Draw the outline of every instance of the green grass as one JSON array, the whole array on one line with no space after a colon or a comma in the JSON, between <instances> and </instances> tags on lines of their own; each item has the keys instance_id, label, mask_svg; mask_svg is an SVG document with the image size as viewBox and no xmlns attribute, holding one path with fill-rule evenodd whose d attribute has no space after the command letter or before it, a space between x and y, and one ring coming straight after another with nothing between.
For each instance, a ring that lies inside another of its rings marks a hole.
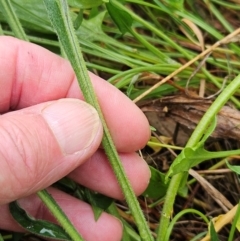
<instances>
[{"instance_id":1,"label":"green grass","mask_svg":"<svg viewBox=\"0 0 240 241\"><path fill-rule=\"evenodd\" d=\"M239 94L240 55L239 38L239 33L211 49L213 53L201 64L202 58L193 59L238 28L240 19L238 11L240 7L232 1L202 1L198 0L174 1L167 0L161 1L155 0L151 1L131 0L127 1L123 4L115 0L110 0L112 8L102 3L98 6L88 7L81 11L77 1L69 1L71 15L73 22L82 14L83 19L76 31L77 37L82 49L88 69L102 77L118 88L144 109L156 106L157 99L169 96L184 96L187 82L192 96L188 100L200 100L205 103L206 99L196 97L201 87L204 91L204 98L213 95L218 92L227 76L227 83L219 97L215 96L204 112L208 112L189 133L185 128L186 136L182 139L181 134L170 132L167 137L173 138L179 137L185 146L178 146L177 142L162 143L160 139L153 139L142 152L152 169L152 177L148 189L139 199L142 204L144 214L149 221L149 225L156 241L179 240L201 240L206 235L211 219L227 212L227 210L220 208L215 201L217 193L211 196L208 188L202 187L197 180L186 174L190 168L207 172L202 176L227 198L234 207L238 203L240 187L237 175L232 172L217 173L218 169L227 170L225 163L226 159L235 164L239 158L239 143L237 139L231 141L227 133L218 139L206 138L211 135L212 130L206 133L210 123L221 108L228 103L237 113L240 107ZM43 46L60 55L60 45L52 27L43 2L34 0L30 1L12 0L12 12L8 12L2 7L0 11L0 34L9 35L24 39ZM109 211L120 218L124 219L125 234L122 241L133 240L140 240L140 235L136 232L133 223L125 217L119 207L109 206ZM233 227L229 224L217 234L220 240L233 240L237 237L239 225L235 218ZM206 157L205 150L217 153L223 153L222 157L210 156ZM199 112L201 107L193 103L191 108ZM167 136L159 128L156 135ZM185 103L180 103L179 110L184 110ZM170 181L165 177L170 174L174 174ZM188 122L185 127L189 127L192 123L191 117ZM182 21L183 17L189 21L189 25ZM226 122L230 121L232 117L226 115ZM235 149L235 157L228 154ZM204 156L199 162L194 161L200 156ZM66 183L61 182L58 184L65 187ZM171 108L173 104L170 102L166 104ZM152 149L154 142L158 149ZM175 119L170 113L168 118ZM197 218L195 214L200 215L202 219ZM169 119L158 119L163 122ZM153 117L148 117L151 123ZM146 94L151 87L152 91ZM182 152L177 151L184 147ZM211 175L206 173L211 170Z\"/></svg>"}]
</instances>

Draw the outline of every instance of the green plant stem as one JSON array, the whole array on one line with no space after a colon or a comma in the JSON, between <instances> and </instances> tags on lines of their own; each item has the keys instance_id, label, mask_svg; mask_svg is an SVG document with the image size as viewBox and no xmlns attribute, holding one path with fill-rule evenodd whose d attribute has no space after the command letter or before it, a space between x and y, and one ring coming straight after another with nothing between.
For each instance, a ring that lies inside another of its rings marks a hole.
<instances>
[{"instance_id":1,"label":"green plant stem","mask_svg":"<svg viewBox=\"0 0 240 241\"><path fill-rule=\"evenodd\" d=\"M169 241L170 240L170 236L171 232L172 231L175 224L178 220L179 219L184 215L187 213L191 213L196 214L202 218L206 223L207 225L209 222L208 218L204 215L204 214L197 210L193 209L186 209L181 211L172 219L172 220L169 226L166 234L165 241Z\"/></svg>"},{"instance_id":2,"label":"green plant stem","mask_svg":"<svg viewBox=\"0 0 240 241\"><path fill-rule=\"evenodd\" d=\"M134 29L130 28L129 27L129 32L141 43L149 50L155 55L159 58L160 58L160 61L158 62L164 62L168 63L170 62L174 62L174 60L170 59L167 55L163 54L160 50L151 44L143 37L137 33Z\"/></svg>"},{"instance_id":3,"label":"green plant stem","mask_svg":"<svg viewBox=\"0 0 240 241\"><path fill-rule=\"evenodd\" d=\"M208 127L213 118L215 117L220 110L235 92L235 91L239 89L240 85L240 75L238 75L235 79L230 82L230 83L216 99L209 108L204 115L191 136L186 146L187 147L192 147L196 145L202 137L205 131Z\"/></svg>"},{"instance_id":4,"label":"green plant stem","mask_svg":"<svg viewBox=\"0 0 240 241\"><path fill-rule=\"evenodd\" d=\"M173 211L173 207L178 190L180 184L184 173L180 173L175 175L174 175L171 180L168 188L167 191L164 203L163 209L161 213L160 223L159 226L157 238L158 241L164 241L169 225L171 216L172 216Z\"/></svg>"},{"instance_id":5,"label":"green plant stem","mask_svg":"<svg viewBox=\"0 0 240 241\"><path fill-rule=\"evenodd\" d=\"M99 105L89 76L87 70L81 51L77 38L75 34L72 22L69 15L68 9L67 2L63 0L44 0L50 19L57 33L60 42L68 58L71 63L77 77L79 85L83 93L85 100L93 106L97 110L102 122L104 133L102 144L106 153L123 192L130 209L134 217L142 240L149 241L153 240L151 233L140 207L136 197L124 171L123 167L113 142L108 128Z\"/></svg>"},{"instance_id":6,"label":"green plant stem","mask_svg":"<svg viewBox=\"0 0 240 241\"><path fill-rule=\"evenodd\" d=\"M1 24L0 25L0 36L3 36L4 34Z\"/></svg>"},{"instance_id":7,"label":"green plant stem","mask_svg":"<svg viewBox=\"0 0 240 241\"><path fill-rule=\"evenodd\" d=\"M62 226L64 229L74 241L84 241L84 240L80 235L73 225L72 225L70 221L56 202L52 197L46 190L42 190L41 192L40 190L37 194L39 197L44 203L48 208L49 210L54 216Z\"/></svg>"},{"instance_id":8,"label":"green plant stem","mask_svg":"<svg viewBox=\"0 0 240 241\"><path fill-rule=\"evenodd\" d=\"M238 207L233 221L232 224L228 239L228 241L233 241L234 239L234 235L238 221L240 217L240 201L238 204Z\"/></svg>"},{"instance_id":9,"label":"green plant stem","mask_svg":"<svg viewBox=\"0 0 240 241\"><path fill-rule=\"evenodd\" d=\"M2 12L7 21L14 33L16 37L22 39L26 41L28 41L28 39L26 35L18 18L15 13L10 0L0 0L0 6L2 10Z\"/></svg>"},{"instance_id":10,"label":"green plant stem","mask_svg":"<svg viewBox=\"0 0 240 241\"><path fill-rule=\"evenodd\" d=\"M196 146L201 139L214 117L235 92L240 86L240 73L224 90L216 99L209 108L202 118L194 131L191 136L185 147L192 147ZM157 238L158 241L165 241L167 229L169 225L171 214L173 210L173 205L177 194L178 188L183 178L187 174L183 173L180 173L174 176L173 176L168 188L161 217L159 230Z\"/></svg>"}]
</instances>

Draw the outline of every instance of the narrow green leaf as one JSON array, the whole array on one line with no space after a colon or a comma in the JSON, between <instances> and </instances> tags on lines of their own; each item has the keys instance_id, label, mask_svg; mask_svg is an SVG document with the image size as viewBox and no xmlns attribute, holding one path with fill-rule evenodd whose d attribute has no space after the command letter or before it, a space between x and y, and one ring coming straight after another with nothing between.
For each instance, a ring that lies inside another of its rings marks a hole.
<instances>
[{"instance_id":1,"label":"narrow green leaf","mask_svg":"<svg viewBox=\"0 0 240 241\"><path fill-rule=\"evenodd\" d=\"M26 36L24 31L18 18L12 6L12 4L10 0L0 0L0 6L2 10L4 17L5 15L6 20L10 26L16 37L26 41L28 41L28 40L27 36Z\"/></svg>"},{"instance_id":2,"label":"narrow green leaf","mask_svg":"<svg viewBox=\"0 0 240 241\"><path fill-rule=\"evenodd\" d=\"M238 232L240 232L240 201L238 204L237 210L232 223L231 229L229 234L228 241L233 241L234 239L234 234L237 227Z\"/></svg>"},{"instance_id":3,"label":"narrow green leaf","mask_svg":"<svg viewBox=\"0 0 240 241\"><path fill-rule=\"evenodd\" d=\"M35 0L23 0L25 1L19 0L12 0L12 4L14 8L15 12L17 12L18 19L21 21L22 26L26 29L36 31L42 33L52 33L53 29L49 22L43 1Z\"/></svg>"},{"instance_id":4,"label":"narrow green leaf","mask_svg":"<svg viewBox=\"0 0 240 241\"><path fill-rule=\"evenodd\" d=\"M0 25L0 36L3 36L4 35L1 24Z\"/></svg>"},{"instance_id":5,"label":"narrow green leaf","mask_svg":"<svg viewBox=\"0 0 240 241\"><path fill-rule=\"evenodd\" d=\"M203 146L199 147L195 150L192 148L186 147L179 155L171 166L166 176L166 179L180 172L186 172L191 168L205 161L217 158L222 158L227 157L233 155L239 155L240 153L240 149L228 151L210 152L205 150ZM239 167L237 166L231 166L229 168L237 173L239 173Z\"/></svg>"},{"instance_id":6,"label":"narrow green leaf","mask_svg":"<svg viewBox=\"0 0 240 241\"><path fill-rule=\"evenodd\" d=\"M91 8L96 7L102 4L103 1L101 0L68 0L69 5L72 7L74 7L82 9L87 9Z\"/></svg>"},{"instance_id":7,"label":"narrow green leaf","mask_svg":"<svg viewBox=\"0 0 240 241\"><path fill-rule=\"evenodd\" d=\"M226 164L228 168L237 174L240 175L240 166L231 165L227 160L226 163Z\"/></svg>"},{"instance_id":8,"label":"narrow green leaf","mask_svg":"<svg viewBox=\"0 0 240 241\"><path fill-rule=\"evenodd\" d=\"M77 17L74 22L74 27L76 31L80 26L82 24L83 18L83 10L80 10Z\"/></svg>"},{"instance_id":9,"label":"narrow green leaf","mask_svg":"<svg viewBox=\"0 0 240 241\"><path fill-rule=\"evenodd\" d=\"M172 164L166 176L166 180L173 175L178 174L176 173L187 171L193 166L200 162L205 160L205 158L212 158L211 156L206 154L210 154L211 153L205 151L203 147L204 143L214 130L216 126L217 121L215 117L214 120L209 127L205 132L200 142L194 147L185 147ZM206 155L201 155L204 153Z\"/></svg>"},{"instance_id":10,"label":"narrow green leaf","mask_svg":"<svg viewBox=\"0 0 240 241\"><path fill-rule=\"evenodd\" d=\"M129 32L130 27L131 28L133 21L133 19L130 14L127 13L127 12L120 9L111 2L113 1L109 1L106 5L108 12L113 20L114 22L117 26L123 35L124 34L127 32Z\"/></svg>"},{"instance_id":11,"label":"narrow green leaf","mask_svg":"<svg viewBox=\"0 0 240 241\"><path fill-rule=\"evenodd\" d=\"M174 11L175 9L182 10L184 9L184 0L164 0L164 1L168 6L169 9Z\"/></svg>"},{"instance_id":12,"label":"narrow green leaf","mask_svg":"<svg viewBox=\"0 0 240 241\"><path fill-rule=\"evenodd\" d=\"M220 241L216 232L212 221L210 223L210 235L211 241Z\"/></svg>"},{"instance_id":13,"label":"narrow green leaf","mask_svg":"<svg viewBox=\"0 0 240 241\"><path fill-rule=\"evenodd\" d=\"M71 239L68 235L63 229L63 228L55 224L42 220L37 220L32 217L28 214L27 214L25 210L20 207L16 201L9 204L9 207L11 214L16 221L25 229L29 232L42 237L60 240L71 240Z\"/></svg>"},{"instance_id":14,"label":"narrow green leaf","mask_svg":"<svg viewBox=\"0 0 240 241\"><path fill-rule=\"evenodd\" d=\"M217 125L217 118L218 117L214 116L212 121L206 131L205 131L203 136L201 140L199 145L203 145L204 143L213 132L215 129Z\"/></svg>"}]
</instances>

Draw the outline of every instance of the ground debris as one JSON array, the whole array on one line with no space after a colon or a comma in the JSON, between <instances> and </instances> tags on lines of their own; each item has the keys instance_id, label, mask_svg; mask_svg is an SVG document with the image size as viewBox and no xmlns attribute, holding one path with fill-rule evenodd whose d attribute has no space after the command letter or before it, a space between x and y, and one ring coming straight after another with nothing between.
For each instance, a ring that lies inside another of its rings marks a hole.
<instances>
[{"instance_id":1,"label":"ground debris","mask_svg":"<svg viewBox=\"0 0 240 241\"><path fill-rule=\"evenodd\" d=\"M165 118L171 119L175 122L192 132L195 128L204 114L212 103L212 100L191 98L183 94L178 94L173 96L168 96L150 101L141 102L139 106L142 110L147 116L150 123L152 123L151 116L149 119L149 112L155 112L159 119L160 123L162 119L166 123ZM240 136L240 111L234 108L229 105L225 105L219 112L217 116L217 127L210 137L219 138L239 140Z\"/></svg>"}]
</instances>

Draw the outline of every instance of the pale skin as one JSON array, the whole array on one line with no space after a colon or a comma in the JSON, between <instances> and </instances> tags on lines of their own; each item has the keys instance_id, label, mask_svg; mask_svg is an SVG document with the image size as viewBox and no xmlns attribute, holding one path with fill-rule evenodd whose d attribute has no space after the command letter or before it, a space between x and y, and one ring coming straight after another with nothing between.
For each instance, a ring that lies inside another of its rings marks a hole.
<instances>
[{"instance_id":1,"label":"pale skin","mask_svg":"<svg viewBox=\"0 0 240 241\"><path fill-rule=\"evenodd\" d=\"M35 194L39 190L47 188L82 235L86 241L120 241L122 234L122 226L119 220L106 213L102 214L98 221L94 221L93 213L89 205L49 186L64 176L68 176L75 181L96 191L117 199L123 199L122 193L100 145L103 131L99 118L95 110L84 102L73 71L69 62L39 46L9 37L0 37L0 114L0 175L0 193L0 229L12 230L21 232L23 230L12 218L8 210L8 203L19 198L19 202L33 217L54 221L52 217ZM150 176L149 167L135 152L146 144L150 134L148 122L142 113L125 95L102 79L89 72L96 93L125 170L136 194L141 194L147 186ZM54 132L56 127L59 132Z\"/></svg>"}]
</instances>

